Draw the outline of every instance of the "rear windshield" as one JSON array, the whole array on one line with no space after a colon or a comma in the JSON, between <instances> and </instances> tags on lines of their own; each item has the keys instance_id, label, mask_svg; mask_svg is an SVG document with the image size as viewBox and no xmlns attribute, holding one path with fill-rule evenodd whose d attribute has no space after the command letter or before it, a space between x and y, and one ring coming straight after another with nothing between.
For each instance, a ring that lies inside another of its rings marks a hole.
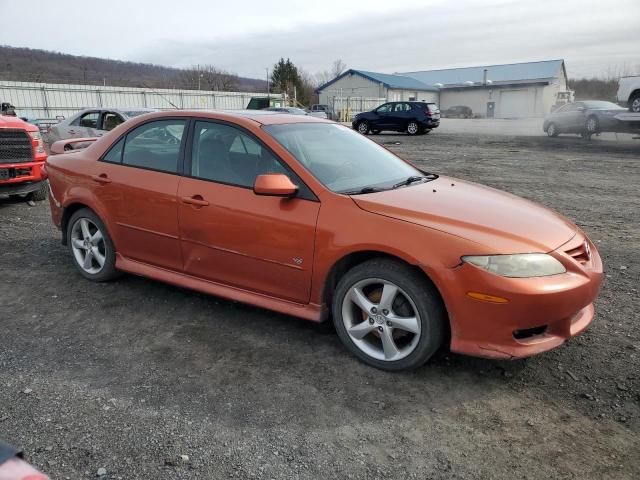
<instances>
[{"instance_id":1,"label":"rear windshield","mask_svg":"<svg viewBox=\"0 0 640 480\"><path fill-rule=\"evenodd\" d=\"M425 103L421 105L425 105L423 106L431 112L435 112L437 109L438 111L438 106L434 103Z\"/></svg>"}]
</instances>

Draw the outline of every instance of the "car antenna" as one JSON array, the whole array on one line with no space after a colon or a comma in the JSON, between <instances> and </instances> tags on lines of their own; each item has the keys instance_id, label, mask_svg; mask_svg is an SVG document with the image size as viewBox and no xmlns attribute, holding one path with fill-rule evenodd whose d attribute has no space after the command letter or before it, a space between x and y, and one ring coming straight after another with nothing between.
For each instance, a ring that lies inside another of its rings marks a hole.
<instances>
[{"instance_id":1,"label":"car antenna","mask_svg":"<svg viewBox=\"0 0 640 480\"><path fill-rule=\"evenodd\" d=\"M166 97L158 92L154 89L143 82L141 82L143 86L144 87L150 90L155 94L159 96L165 100L173 107L177 110L181 109L178 107Z\"/></svg>"}]
</instances>

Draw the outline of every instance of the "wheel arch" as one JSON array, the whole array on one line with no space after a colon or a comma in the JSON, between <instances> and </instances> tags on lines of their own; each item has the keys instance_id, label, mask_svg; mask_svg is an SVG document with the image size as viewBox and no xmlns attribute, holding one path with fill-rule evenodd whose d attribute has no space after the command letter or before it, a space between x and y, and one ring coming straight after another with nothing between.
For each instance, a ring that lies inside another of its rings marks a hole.
<instances>
[{"instance_id":1,"label":"wheel arch","mask_svg":"<svg viewBox=\"0 0 640 480\"><path fill-rule=\"evenodd\" d=\"M430 276L417 263L385 251L377 250L362 250L358 251L354 251L344 255L333 264L325 278L322 293L322 300L330 312L333 299L333 295L336 287L343 275L356 266L369 260L376 259L388 259L396 261L405 265L416 272L431 286L438 295L447 316L448 318L448 312L443 294ZM447 326L450 331L450 320Z\"/></svg>"},{"instance_id":2,"label":"wheel arch","mask_svg":"<svg viewBox=\"0 0 640 480\"><path fill-rule=\"evenodd\" d=\"M111 226L105 214L105 212L101 205L95 203L90 201L86 198L76 198L65 203L63 207L63 211L60 224L62 236L61 241L63 245L67 245L67 233L68 223L72 215L77 211L83 208L86 208L90 210L101 219L110 234L115 247L115 241L113 238Z\"/></svg>"}]
</instances>

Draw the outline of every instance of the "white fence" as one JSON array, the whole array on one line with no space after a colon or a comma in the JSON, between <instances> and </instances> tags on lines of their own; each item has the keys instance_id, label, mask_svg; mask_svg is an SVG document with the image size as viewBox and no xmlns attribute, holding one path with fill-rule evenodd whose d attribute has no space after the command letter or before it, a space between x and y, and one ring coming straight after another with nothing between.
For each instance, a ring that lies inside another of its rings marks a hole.
<instances>
[{"instance_id":1,"label":"white fence","mask_svg":"<svg viewBox=\"0 0 640 480\"><path fill-rule=\"evenodd\" d=\"M179 109L205 110L216 109L244 109L253 96L265 96L265 94L245 92L230 92L123 87L55 84L23 82L0 81L0 101L13 103L19 116L37 119L51 119L59 116L68 117L83 109L100 107L121 109L144 108L154 108L162 110ZM280 95L271 94L271 96L280 98Z\"/></svg>"},{"instance_id":2,"label":"white fence","mask_svg":"<svg viewBox=\"0 0 640 480\"><path fill-rule=\"evenodd\" d=\"M350 121L353 116L359 113L372 110L384 103L388 101L386 98L349 97L344 97L335 96L331 97L328 97L329 106L336 118L341 121Z\"/></svg>"}]
</instances>

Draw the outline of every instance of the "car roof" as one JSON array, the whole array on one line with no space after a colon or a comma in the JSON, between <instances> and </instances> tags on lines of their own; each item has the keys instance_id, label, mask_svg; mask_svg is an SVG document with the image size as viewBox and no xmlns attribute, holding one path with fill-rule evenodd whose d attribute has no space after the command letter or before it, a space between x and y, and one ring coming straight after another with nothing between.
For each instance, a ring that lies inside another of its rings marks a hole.
<instances>
[{"instance_id":1,"label":"car roof","mask_svg":"<svg viewBox=\"0 0 640 480\"><path fill-rule=\"evenodd\" d=\"M142 118L148 119L155 118L178 117L192 117L207 118L232 121L239 123L243 123L243 121L252 121L259 124L266 125L296 123L334 123L328 120L308 115L300 115L262 110L170 110L145 114L135 119Z\"/></svg>"}]
</instances>

